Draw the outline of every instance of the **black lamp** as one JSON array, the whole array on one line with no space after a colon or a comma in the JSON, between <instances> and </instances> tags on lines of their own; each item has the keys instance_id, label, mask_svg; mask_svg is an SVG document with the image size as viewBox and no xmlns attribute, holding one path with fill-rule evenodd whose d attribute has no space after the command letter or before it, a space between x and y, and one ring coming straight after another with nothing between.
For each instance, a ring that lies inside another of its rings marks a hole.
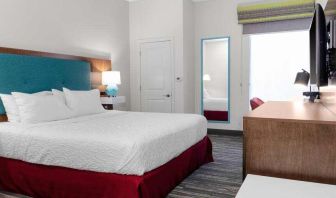
<instances>
[{"instance_id":1,"label":"black lamp","mask_svg":"<svg viewBox=\"0 0 336 198\"><path fill-rule=\"evenodd\" d=\"M307 86L309 82L310 76L309 72L305 71L307 70L302 69L302 72L298 72L296 76L295 83L296 84L300 84L306 86ZM310 87L310 91L308 92L303 92L303 95L309 97L309 101L312 102L316 101L315 100L315 99L319 99L320 95L320 93L318 92L312 92L311 89L311 85Z\"/></svg>"},{"instance_id":2,"label":"black lamp","mask_svg":"<svg viewBox=\"0 0 336 198\"><path fill-rule=\"evenodd\" d=\"M300 84L306 86L307 86L310 78L310 76L309 72L305 71L307 70L302 69L302 72L298 72L296 76L295 83L296 84Z\"/></svg>"}]
</instances>

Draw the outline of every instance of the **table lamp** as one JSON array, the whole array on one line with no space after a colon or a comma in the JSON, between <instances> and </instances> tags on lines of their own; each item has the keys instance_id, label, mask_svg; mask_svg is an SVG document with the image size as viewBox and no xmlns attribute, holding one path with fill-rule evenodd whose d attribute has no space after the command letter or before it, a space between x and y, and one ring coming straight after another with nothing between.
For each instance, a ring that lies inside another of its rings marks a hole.
<instances>
[{"instance_id":1,"label":"table lamp","mask_svg":"<svg viewBox=\"0 0 336 198\"><path fill-rule=\"evenodd\" d=\"M302 72L298 72L296 76L295 83L293 84L299 85L308 86L308 85L310 78L310 74L306 70L302 69ZM303 92L303 95L309 97L309 101L314 103L315 99L319 99L320 95L320 93L318 92L312 92L311 89L311 85L310 87L310 91L308 92Z\"/></svg>"},{"instance_id":2,"label":"table lamp","mask_svg":"<svg viewBox=\"0 0 336 198\"><path fill-rule=\"evenodd\" d=\"M310 76L309 72L305 71L307 70L302 69L302 72L298 72L296 76L295 83L296 84L298 84L302 85L307 86L309 82Z\"/></svg>"},{"instance_id":3,"label":"table lamp","mask_svg":"<svg viewBox=\"0 0 336 198\"><path fill-rule=\"evenodd\" d=\"M118 93L118 89L119 90L117 85L120 85L121 83L120 72L118 71L106 71L102 72L102 83L103 85L107 85L105 93L109 96L116 97Z\"/></svg>"}]
</instances>

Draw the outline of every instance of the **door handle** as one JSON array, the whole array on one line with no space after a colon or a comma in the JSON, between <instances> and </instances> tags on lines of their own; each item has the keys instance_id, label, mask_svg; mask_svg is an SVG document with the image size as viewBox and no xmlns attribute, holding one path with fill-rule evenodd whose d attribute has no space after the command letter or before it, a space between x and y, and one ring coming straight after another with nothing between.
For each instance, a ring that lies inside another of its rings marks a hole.
<instances>
[{"instance_id":1,"label":"door handle","mask_svg":"<svg viewBox=\"0 0 336 198\"><path fill-rule=\"evenodd\" d=\"M168 98L172 95L169 94L164 95L164 96Z\"/></svg>"}]
</instances>

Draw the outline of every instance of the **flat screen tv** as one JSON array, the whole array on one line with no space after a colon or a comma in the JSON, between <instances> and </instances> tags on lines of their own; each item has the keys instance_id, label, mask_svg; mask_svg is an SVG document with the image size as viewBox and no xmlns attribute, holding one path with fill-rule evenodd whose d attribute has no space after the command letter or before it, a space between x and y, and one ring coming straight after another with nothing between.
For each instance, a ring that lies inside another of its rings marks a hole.
<instances>
[{"instance_id":1,"label":"flat screen tv","mask_svg":"<svg viewBox=\"0 0 336 198\"><path fill-rule=\"evenodd\" d=\"M320 4L316 4L315 12L312 24L310 30L310 69L311 79L310 83L315 84L319 87L328 85L328 76L326 56L327 56L327 46L328 38L327 31L326 18L323 9Z\"/></svg>"}]
</instances>

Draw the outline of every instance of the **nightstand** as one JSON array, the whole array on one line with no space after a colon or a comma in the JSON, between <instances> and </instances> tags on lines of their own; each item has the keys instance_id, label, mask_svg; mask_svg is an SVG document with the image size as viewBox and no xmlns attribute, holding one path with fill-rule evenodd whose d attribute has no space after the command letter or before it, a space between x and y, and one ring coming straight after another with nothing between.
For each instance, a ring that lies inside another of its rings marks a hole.
<instances>
[{"instance_id":1,"label":"nightstand","mask_svg":"<svg viewBox=\"0 0 336 198\"><path fill-rule=\"evenodd\" d=\"M106 96L101 96L101 102L103 106L106 110L113 110L113 106L114 104L118 104L125 103L125 96L110 97Z\"/></svg>"}]
</instances>

